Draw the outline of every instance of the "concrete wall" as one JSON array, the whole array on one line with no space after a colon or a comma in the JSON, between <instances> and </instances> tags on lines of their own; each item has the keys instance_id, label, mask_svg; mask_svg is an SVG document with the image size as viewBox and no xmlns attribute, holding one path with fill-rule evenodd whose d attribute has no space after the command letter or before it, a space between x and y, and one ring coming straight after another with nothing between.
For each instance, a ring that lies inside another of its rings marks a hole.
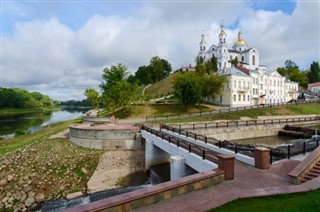
<instances>
[{"instance_id":1,"label":"concrete wall","mask_svg":"<svg viewBox=\"0 0 320 212\"><path fill-rule=\"evenodd\" d=\"M271 136L278 135L278 132L286 125L284 124L277 124L273 125L264 125L241 127L219 128L204 129L196 130L193 132L200 134L205 135L209 137L213 137L219 140L237 140L242 139L253 138Z\"/></svg>"},{"instance_id":2,"label":"concrete wall","mask_svg":"<svg viewBox=\"0 0 320 212\"><path fill-rule=\"evenodd\" d=\"M110 122L112 121L110 117L102 117L92 116L88 116L84 115L83 118L83 123L88 123L103 122Z\"/></svg>"},{"instance_id":3,"label":"concrete wall","mask_svg":"<svg viewBox=\"0 0 320 212\"><path fill-rule=\"evenodd\" d=\"M161 201L166 200L194 191L206 188L223 182L224 178L224 172L221 170L216 170L214 171L210 171L189 176L157 185L148 188L135 191L119 195L109 198L104 199L65 210L67 212L97 211L129 211L149 205L154 204ZM172 207L172 211L176 210Z\"/></svg>"},{"instance_id":4,"label":"concrete wall","mask_svg":"<svg viewBox=\"0 0 320 212\"><path fill-rule=\"evenodd\" d=\"M119 150L144 149L144 142L141 141L140 136L137 130L115 130L109 131L111 130L95 129L87 129L79 128L72 126L68 128L70 129L69 136L70 140L75 144L82 147L100 149Z\"/></svg>"}]
</instances>

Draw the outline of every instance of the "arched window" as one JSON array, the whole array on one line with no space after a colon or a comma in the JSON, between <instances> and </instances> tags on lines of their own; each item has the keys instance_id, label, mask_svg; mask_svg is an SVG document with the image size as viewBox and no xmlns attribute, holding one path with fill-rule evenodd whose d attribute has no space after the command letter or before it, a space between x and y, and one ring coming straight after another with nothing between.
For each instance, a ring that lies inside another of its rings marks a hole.
<instances>
[{"instance_id":1,"label":"arched window","mask_svg":"<svg viewBox=\"0 0 320 212\"><path fill-rule=\"evenodd\" d=\"M241 60L244 61L244 57L243 55Z\"/></svg>"},{"instance_id":2,"label":"arched window","mask_svg":"<svg viewBox=\"0 0 320 212\"><path fill-rule=\"evenodd\" d=\"M224 37L223 42L224 44L226 42Z\"/></svg>"},{"instance_id":3,"label":"arched window","mask_svg":"<svg viewBox=\"0 0 320 212\"><path fill-rule=\"evenodd\" d=\"M255 65L255 55L253 55L252 58L252 64Z\"/></svg>"}]
</instances>

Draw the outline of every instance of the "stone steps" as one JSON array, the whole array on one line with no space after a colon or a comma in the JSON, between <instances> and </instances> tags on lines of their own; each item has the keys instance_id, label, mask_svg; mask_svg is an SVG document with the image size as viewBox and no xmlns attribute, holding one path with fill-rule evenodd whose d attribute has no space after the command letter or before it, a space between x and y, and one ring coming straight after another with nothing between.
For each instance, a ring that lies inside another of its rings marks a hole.
<instances>
[{"instance_id":1,"label":"stone steps","mask_svg":"<svg viewBox=\"0 0 320 212\"><path fill-rule=\"evenodd\" d=\"M313 168L308 172L300 182L303 183L313 179L320 176L320 161L318 162L317 162Z\"/></svg>"}]
</instances>

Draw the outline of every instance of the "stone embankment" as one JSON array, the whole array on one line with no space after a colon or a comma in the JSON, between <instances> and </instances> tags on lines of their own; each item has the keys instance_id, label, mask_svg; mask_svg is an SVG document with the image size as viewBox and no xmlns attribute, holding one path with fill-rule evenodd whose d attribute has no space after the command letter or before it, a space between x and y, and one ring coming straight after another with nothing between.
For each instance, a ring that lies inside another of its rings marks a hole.
<instances>
[{"instance_id":1,"label":"stone embankment","mask_svg":"<svg viewBox=\"0 0 320 212\"><path fill-rule=\"evenodd\" d=\"M84 186L94 171L98 161L101 150L91 150L78 147L74 145L66 139L47 139L35 144L29 145L21 149L6 155L0 157L0 211L27 211L39 209L44 201L52 199L63 198L69 193L76 191L80 191Z\"/></svg>"}]
</instances>

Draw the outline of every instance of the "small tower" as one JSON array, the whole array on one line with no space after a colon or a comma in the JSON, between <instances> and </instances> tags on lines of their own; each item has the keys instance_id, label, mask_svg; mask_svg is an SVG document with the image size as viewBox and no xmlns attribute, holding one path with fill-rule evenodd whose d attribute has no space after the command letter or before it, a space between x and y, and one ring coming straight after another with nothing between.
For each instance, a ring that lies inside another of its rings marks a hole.
<instances>
[{"instance_id":1,"label":"small tower","mask_svg":"<svg viewBox=\"0 0 320 212\"><path fill-rule=\"evenodd\" d=\"M224 30L224 25L222 20L221 27L221 31L219 35L219 44L225 44L226 43L227 35Z\"/></svg>"},{"instance_id":2,"label":"small tower","mask_svg":"<svg viewBox=\"0 0 320 212\"><path fill-rule=\"evenodd\" d=\"M199 44L200 46L200 51L205 51L206 49L206 43L205 36L202 30L201 40Z\"/></svg>"},{"instance_id":3,"label":"small tower","mask_svg":"<svg viewBox=\"0 0 320 212\"><path fill-rule=\"evenodd\" d=\"M205 36L203 30L202 31L201 40L199 44L200 48L199 56L201 56L205 58L206 52L206 43Z\"/></svg>"}]
</instances>

